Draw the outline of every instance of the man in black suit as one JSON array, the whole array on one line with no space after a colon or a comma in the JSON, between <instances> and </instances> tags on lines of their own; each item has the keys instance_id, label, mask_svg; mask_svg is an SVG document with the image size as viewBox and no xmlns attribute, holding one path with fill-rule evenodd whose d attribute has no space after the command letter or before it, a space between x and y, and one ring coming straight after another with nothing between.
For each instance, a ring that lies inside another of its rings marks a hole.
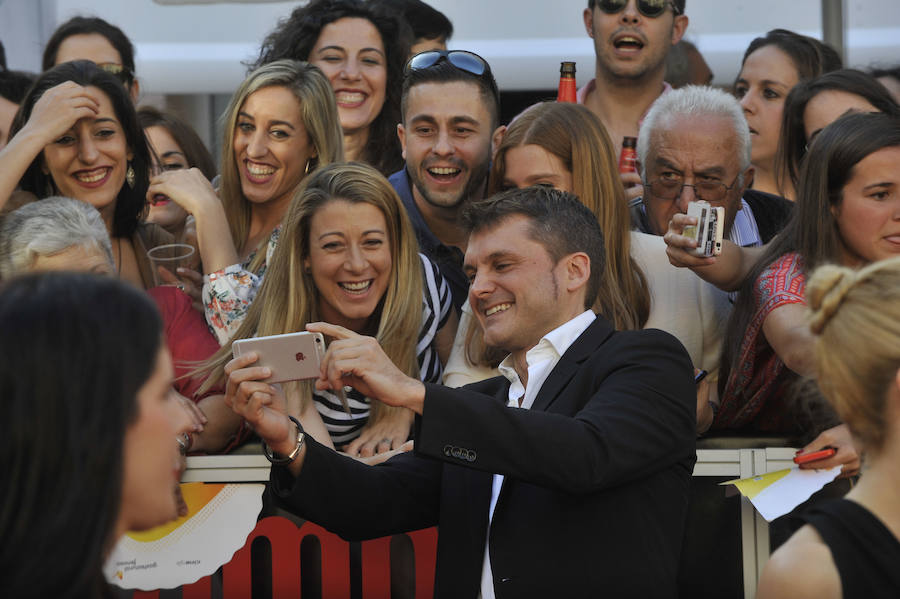
<instances>
[{"instance_id":1,"label":"man in black suit","mask_svg":"<svg viewBox=\"0 0 900 599\"><path fill-rule=\"evenodd\" d=\"M470 234L464 267L471 281L469 299L487 342L511 352L500 366L503 376L458 389L425 384L406 376L390 362L374 339L319 322L307 327L332 337L316 387L328 389L350 384L368 397L416 411L415 450L371 467L335 453L309 438L284 415L284 400L277 389L258 381L266 372L251 366L252 358L240 357L230 363L226 401L254 427L282 465L272 468L270 492L284 507L349 539L363 539L439 525L435 597L673 597L695 451L695 395L690 358L671 335L655 330L616 332L607 321L590 310L602 282L603 241L596 219L572 194L536 187L506 192L470 206L465 217Z\"/></svg>"}]
</instances>

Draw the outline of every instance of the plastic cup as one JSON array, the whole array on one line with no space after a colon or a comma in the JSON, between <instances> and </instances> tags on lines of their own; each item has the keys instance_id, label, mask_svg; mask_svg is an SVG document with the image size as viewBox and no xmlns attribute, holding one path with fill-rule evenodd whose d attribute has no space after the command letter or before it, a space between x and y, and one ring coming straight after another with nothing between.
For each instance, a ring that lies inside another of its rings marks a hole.
<instances>
[{"instance_id":1,"label":"plastic cup","mask_svg":"<svg viewBox=\"0 0 900 599\"><path fill-rule=\"evenodd\" d=\"M154 283L156 286L165 285L177 285L170 279L164 279L160 274L160 267L167 269L177 280L177 268L182 267L189 268L196 249L188 244L177 244L168 244L155 247L149 250L147 254L153 266L153 271Z\"/></svg>"}]
</instances>

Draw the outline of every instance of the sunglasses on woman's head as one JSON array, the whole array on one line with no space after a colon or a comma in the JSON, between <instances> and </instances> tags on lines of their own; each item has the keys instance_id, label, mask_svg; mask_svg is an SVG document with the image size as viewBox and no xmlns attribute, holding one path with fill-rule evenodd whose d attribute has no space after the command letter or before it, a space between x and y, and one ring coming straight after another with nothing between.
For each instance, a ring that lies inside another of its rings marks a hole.
<instances>
[{"instance_id":1,"label":"sunglasses on woman's head","mask_svg":"<svg viewBox=\"0 0 900 599\"><path fill-rule=\"evenodd\" d=\"M647 17L653 18L661 16L665 11L667 6L671 5L675 15L681 14L676 6L668 0L636 0L638 12ZM602 11L607 14L615 14L624 10L629 0L597 0L595 4Z\"/></svg>"},{"instance_id":2,"label":"sunglasses on woman's head","mask_svg":"<svg viewBox=\"0 0 900 599\"><path fill-rule=\"evenodd\" d=\"M96 63L96 66L115 77L126 87L131 84L132 73L122 65L114 63Z\"/></svg>"}]
</instances>

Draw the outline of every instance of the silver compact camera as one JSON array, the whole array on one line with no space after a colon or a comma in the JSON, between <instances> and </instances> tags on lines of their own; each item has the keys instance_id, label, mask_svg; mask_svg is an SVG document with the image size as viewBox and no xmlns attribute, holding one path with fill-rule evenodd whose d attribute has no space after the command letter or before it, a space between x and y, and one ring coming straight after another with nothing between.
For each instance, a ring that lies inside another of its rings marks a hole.
<instances>
[{"instance_id":1,"label":"silver compact camera","mask_svg":"<svg viewBox=\"0 0 900 599\"><path fill-rule=\"evenodd\" d=\"M689 252L695 256L706 257L719 255L722 250L723 236L725 217L724 207L714 207L707 202L701 200L688 203L687 215L697 218L697 225L689 225L684 228L683 235L697 241L697 247Z\"/></svg>"}]
</instances>

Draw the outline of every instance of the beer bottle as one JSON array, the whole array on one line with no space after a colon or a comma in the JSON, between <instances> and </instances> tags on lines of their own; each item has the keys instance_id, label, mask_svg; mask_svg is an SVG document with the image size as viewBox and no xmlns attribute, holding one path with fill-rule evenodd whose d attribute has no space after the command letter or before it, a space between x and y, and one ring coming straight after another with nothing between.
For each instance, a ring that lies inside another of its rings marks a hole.
<instances>
[{"instance_id":1,"label":"beer bottle","mask_svg":"<svg viewBox=\"0 0 900 599\"><path fill-rule=\"evenodd\" d=\"M561 62L560 75L558 90L557 102L577 103L576 93L575 62Z\"/></svg>"},{"instance_id":2,"label":"beer bottle","mask_svg":"<svg viewBox=\"0 0 900 599\"><path fill-rule=\"evenodd\" d=\"M625 136L623 140L621 153L619 158L618 169L620 173L626 173L637 172L636 163L637 156L636 151L636 144L637 140L635 137Z\"/></svg>"}]
</instances>

